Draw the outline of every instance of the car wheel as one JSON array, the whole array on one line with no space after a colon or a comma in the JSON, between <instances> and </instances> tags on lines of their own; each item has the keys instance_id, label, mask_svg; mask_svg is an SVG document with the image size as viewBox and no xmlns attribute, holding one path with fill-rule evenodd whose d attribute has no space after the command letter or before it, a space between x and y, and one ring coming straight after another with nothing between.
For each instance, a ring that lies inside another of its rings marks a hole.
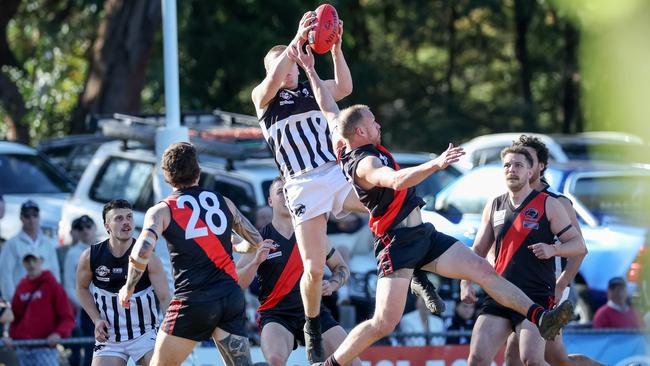
<instances>
[{"instance_id":1,"label":"car wheel","mask_svg":"<svg viewBox=\"0 0 650 366\"><path fill-rule=\"evenodd\" d=\"M576 316L578 323L588 323L592 321L594 313L592 306L588 288L585 284L576 284L574 288L576 293L576 303L574 313Z\"/></svg>"}]
</instances>

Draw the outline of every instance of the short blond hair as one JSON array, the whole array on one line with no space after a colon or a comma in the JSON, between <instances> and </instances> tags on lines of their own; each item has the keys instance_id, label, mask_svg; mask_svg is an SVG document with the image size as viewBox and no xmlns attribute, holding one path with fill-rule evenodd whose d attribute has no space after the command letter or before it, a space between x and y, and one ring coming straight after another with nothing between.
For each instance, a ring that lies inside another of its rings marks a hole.
<instances>
[{"instance_id":1,"label":"short blond hair","mask_svg":"<svg viewBox=\"0 0 650 366\"><path fill-rule=\"evenodd\" d=\"M337 119L338 128L342 136L346 139L350 139L355 133L355 129L364 118L363 111L369 111L369 106L361 104L357 104L346 108L341 111Z\"/></svg>"},{"instance_id":2,"label":"short blond hair","mask_svg":"<svg viewBox=\"0 0 650 366\"><path fill-rule=\"evenodd\" d=\"M268 71L274 59L288 47L285 45L275 45L268 51L263 60L266 71Z\"/></svg>"}]
</instances>

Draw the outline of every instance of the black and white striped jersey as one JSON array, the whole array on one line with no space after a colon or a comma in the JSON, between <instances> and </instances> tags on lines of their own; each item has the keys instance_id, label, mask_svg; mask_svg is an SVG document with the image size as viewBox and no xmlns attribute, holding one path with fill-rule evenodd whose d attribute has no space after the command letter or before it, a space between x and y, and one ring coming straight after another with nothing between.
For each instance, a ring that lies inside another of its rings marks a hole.
<instances>
[{"instance_id":1,"label":"black and white striped jersey","mask_svg":"<svg viewBox=\"0 0 650 366\"><path fill-rule=\"evenodd\" d=\"M274 154L276 164L285 178L294 177L332 161L336 161L336 155L333 149L328 124L314 97L312 89L307 80L298 84L298 88L291 90L281 89L270 103L260 121L264 136Z\"/></svg>"},{"instance_id":2,"label":"black and white striped jersey","mask_svg":"<svg viewBox=\"0 0 650 366\"><path fill-rule=\"evenodd\" d=\"M134 238L130 247L122 257L116 257L110 252L108 239L91 246L90 259L90 264L93 275L91 290L95 303L102 319L109 323L108 332L108 340L112 342L119 342L134 339L152 329L156 329L158 322L158 306L154 297L154 292L148 276L148 270L146 270L141 279L136 285L129 310L119 304L118 294L119 290L126 282L128 270L128 259L135 242Z\"/></svg>"}]
</instances>

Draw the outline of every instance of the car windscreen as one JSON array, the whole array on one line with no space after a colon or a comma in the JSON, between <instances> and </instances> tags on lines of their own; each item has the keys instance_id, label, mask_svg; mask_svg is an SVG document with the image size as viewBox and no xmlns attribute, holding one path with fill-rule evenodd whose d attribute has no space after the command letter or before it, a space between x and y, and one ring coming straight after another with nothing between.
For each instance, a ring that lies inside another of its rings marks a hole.
<instances>
[{"instance_id":1,"label":"car windscreen","mask_svg":"<svg viewBox=\"0 0 650 366\"><path fill-rule=\"evenodd\" d=\"M60 173L51 165L41 157L37 155L15 154L2 154L0 157L0 172L2 172L2 179L0 179L0 191L4 194L50 193L70 193L72 190L69 180Z\"/></svg>"},{"instance_id":2,"label":"car windscreen","mask_svg":"<svg viewBox=\"0 0 650 366\"><path fill-rule=\"evenodd\" d=\"M569 160L582 160L605 161L627 162L650 163L650 146L645 144L631 143L624 144L622 143L592 143L588 144L577 142L563 142L561 145Z\"/></svg>"},{"instance_id":3,"label":"car windscreen","mask_svg":"<svg viewBox=\"0 0 650 366\"><path fill-rule=\"evenodd\" d=\"M612 176L580 177L572 188L572 194L598 219L604 223L613 222L636 224L647 224L647 208L650 204L650 176L636 175L627 176L620 175Z\"/></svg>"}]
</instances>

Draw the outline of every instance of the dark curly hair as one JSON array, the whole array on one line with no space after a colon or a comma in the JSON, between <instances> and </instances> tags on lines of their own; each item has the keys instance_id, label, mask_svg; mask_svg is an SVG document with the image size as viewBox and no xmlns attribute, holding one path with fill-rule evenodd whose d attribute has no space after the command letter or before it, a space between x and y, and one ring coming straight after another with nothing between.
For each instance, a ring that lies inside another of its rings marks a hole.
<instances>
[{"instance_id":1,"label":"dark curly hair","mask_svg":"<svg viewBox=\"0 0 650 366\"><path fill-rule=\"evenodd\" d=\"M541 171L540 175L543 176L546 169L548 165L549 155L549 151L545 144L538 137L526 135L521 135L518 140L513 142L513 146L529 147L536 151L537 158L540 163L544 164L544 167Z\"/></svg>"},{"instance_id":2,"label":"dark curly hair","mask_svg":"<svg viewBox=\"0 0 650 366\"><path fill-rule=\"evenodd\" d=\"M185 142L179 142L171 145L164 151L161 165L164 175L165 181L176 188L192 186L198 178L200 173L196 149L192 144Z\"/></svg>"}]
</instances>

